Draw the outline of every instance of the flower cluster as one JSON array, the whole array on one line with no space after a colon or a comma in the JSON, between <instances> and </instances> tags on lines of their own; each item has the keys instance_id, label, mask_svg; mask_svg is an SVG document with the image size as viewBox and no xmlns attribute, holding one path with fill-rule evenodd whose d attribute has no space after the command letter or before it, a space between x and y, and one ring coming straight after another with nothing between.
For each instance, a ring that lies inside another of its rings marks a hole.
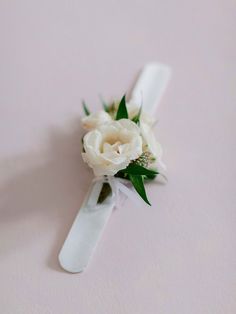
<instances>
[{"instance_id":1,"label":"flower cluster","mask_svg":"<svg viewBox=\"0 0 236 314\"><path fill-rule=\"evenodd\" d=\"M161 161L162 151L160 144L156 140L152 128L155 121L147 113L143 112L141 107L131 103L127 103L124 95L120 102L117 102L110 105L104 104L104 109L96 113L90 113L85 103L83 103L84 109L86 115L82 120L83 128L88 131L83 138L83 149L82 156L84 161L93 169L95 176L112 176L121 177L130 180L136 190L143 199L149 204L144 187L144 180L156 178L155 177L163 166Z\"/></svg>"}]
</instances>

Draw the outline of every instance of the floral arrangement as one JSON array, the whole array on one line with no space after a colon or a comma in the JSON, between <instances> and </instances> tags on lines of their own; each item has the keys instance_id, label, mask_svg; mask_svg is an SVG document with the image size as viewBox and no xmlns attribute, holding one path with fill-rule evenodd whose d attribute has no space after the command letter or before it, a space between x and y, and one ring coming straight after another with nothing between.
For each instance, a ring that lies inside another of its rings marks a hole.
<instances>
[{"instance_id":1,"label":"floral arrangement","mask_svg":"<svg viewBox=\"0 0 236 314\"><path fill-rule=\"evenodd\" d=\"M162 150L161 146L156 140L152 129L154 125L155 120L142 110L142 106L127 102L125 94L120 101L108 104L103 101L103 110L93 113L90 112L85 102L83 102L83 107L85 115L82 119L83 128L88 131L82 139L83 149L82 155L83 159L93 170L95 177L110 176L123 179L131 183L136 191L147 204L151 205L147 197L144 185L145 181L154 180L164 166L161 160L162 154ZM102 202L111 191L110 185L104 183L99 198L98 202Z\"/></svg>"}]
</instances>

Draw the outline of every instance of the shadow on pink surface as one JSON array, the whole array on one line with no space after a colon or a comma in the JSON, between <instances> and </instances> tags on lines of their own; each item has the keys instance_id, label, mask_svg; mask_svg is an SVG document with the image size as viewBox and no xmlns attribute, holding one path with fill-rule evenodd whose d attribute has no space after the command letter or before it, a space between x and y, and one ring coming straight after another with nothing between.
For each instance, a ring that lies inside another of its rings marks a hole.
<instances>
[{"instance_id":1,"label":"shadow on pink surface","mask_svg":"<svg viewBox=\"0 0 236 314\"><path fill-rule=\"evenodd\" d=\"M47 262L48 267L57 270L62 270L59 265L57 257L61 247L69 230L75 216L79 209L91 179L92 174L85 165L81 157L81 141L82 131L79 122L70 132L52 128L49 132L49 141L46 149L36 153L30 153L20 156L13 157L0 161L0 169L3 174L0 184L0 254L1 258L11 253L18 254L23 246L34 245L37 247L39 239L46 237L49 254ZM47 246L42 249L47 250Z\"/></svg>"}]
</instances>

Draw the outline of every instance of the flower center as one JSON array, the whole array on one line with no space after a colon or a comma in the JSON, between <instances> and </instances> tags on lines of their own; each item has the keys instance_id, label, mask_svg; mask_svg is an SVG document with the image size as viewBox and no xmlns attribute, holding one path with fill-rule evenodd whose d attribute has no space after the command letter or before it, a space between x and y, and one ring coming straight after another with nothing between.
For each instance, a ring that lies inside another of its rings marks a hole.
<instances>
[{"instance_id":1,"label":"flower center","mask_svg":"<svg viewBox=\"0 0 236 314\"><path fill-rule=\"evenodd\" d=\"M120 146L123 144L119 141L116 141L116 142L112 144L113 143L105 142L103 145L102 149L102 153L115 152L119 154L120 152Z\"/></svg>"}]
</instances>

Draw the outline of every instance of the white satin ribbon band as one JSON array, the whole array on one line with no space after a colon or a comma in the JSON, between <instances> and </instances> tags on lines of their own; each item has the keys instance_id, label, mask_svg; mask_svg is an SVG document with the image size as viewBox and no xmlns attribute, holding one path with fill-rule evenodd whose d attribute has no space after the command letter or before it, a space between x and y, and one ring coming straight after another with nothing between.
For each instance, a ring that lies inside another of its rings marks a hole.
<instances>
[{"instance_id":1,"label":"white satin ribbon band","mask_svg":"<svg viewBox=\"0 0 236 314\"><path fill-rule=\"evenodd\" d=\"M119 193L121 192L132 200L132 202L139 202L139 196L125 185L122 179L113 177L106 178L111 186L112 192L104 201L102 204L97 204L97 201L104 182L108 182L104 178L95 178L92 183L82 206L74 221L62 248L59 254L59 260L61 267L70 272L75 273L83 271L86 267L92 255L115 205L118 205ZM171 75L171 71L169 67L165 65L157 63L152 63L146 65L142 71L132 92L130 102L141 103L144 111L150 112L154 112L165 90Z\"/></svg>"},{"instance_id":2,"label":"white satin ribbon band","mask_svg":"<svg viewBox=\"0 0 236 314\"><path fill-rule=\"evenodd\" d=\"M103 183L109 183L109 184L111 188L111 196L113 200L116 207L119 208L120 206L120 193L122 193L129 199L138 206L142 207L143 203L143 202L138 194L132 189L126 186L129 182L126 180L118 177L110 176L98 176L100 177L95 177L92 182L100 182L103 186ZM100 205L97 203L98 197L97 199L93 199L93 204L89 204L89 206L91 206L95 208Z\"/></svg>"},{"instance_id":3,"label":"white satin ribbon band","mask_svg":"<svg viewBox=\"0 0 236 314\"><path fill-rule=\"evenodd\" d=\"M89 260L92 255L99 240L103 230L111 214L115 204L114 199L111 195L106 198L102 204L96 204L102 187L103 182L100 180L96 182L92 182L86 197L75 219L61 250L59 256L60 265L69 272L75 273L83 271L87 265Z\"/></svg>"},{"instance_id":4,"label":"white satin ribbon band","mask_svg":"<svg viewBox=\"0 0 236 314\"><path fill-rule=\"evenodd\" d=\"M93 252L105 226L111 214L114 207L120 208L120 193L122 193L133 202L141 206L141 200L135 192L125 186L126 181L122 179L109 176L110 177L95 177L93 180L87 196L73 224L59 255L59 262L64 269L70 272L75 273L83 271L87 264ZM101 204L97 202L104 182L106 182L110 184L112 192Z\"/></svg>"},{"instance_id":5,"label":"white satin ribbon band","mask_svg":"<svg viewBox=\"0 0 236 314\"><path fill-rule=\"evenodd\" d=\"M171 77L171 68L167 65L159 63L149 63L144 67L139 76L134 88L132 90L130 102L136 104L143 104L143 110L149 113L153 113L157 108L164 93Z\"/></svg>"}]
</instances>

